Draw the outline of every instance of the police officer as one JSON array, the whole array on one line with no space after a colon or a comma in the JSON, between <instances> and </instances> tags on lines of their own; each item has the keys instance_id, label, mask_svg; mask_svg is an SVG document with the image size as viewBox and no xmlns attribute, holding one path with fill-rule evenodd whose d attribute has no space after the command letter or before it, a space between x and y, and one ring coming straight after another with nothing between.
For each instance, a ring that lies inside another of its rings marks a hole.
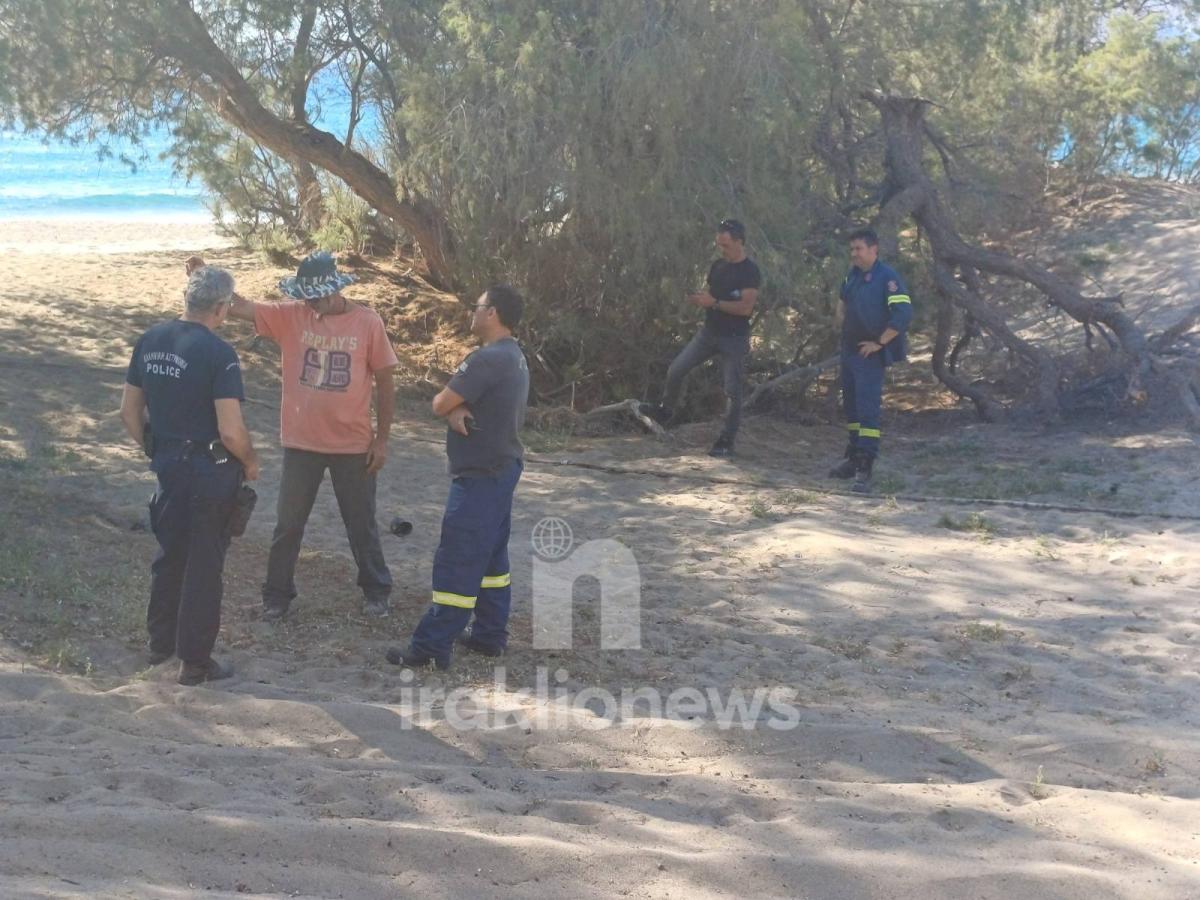
<instances>
[{"instance_id":1,"label":"police officer","mask_svg":"<svg viewBox=\"0 0 1200 900\"><path fill-rule=\"evenodd\" d=\"M508 549L513 494L523 468L523 448L519 438L528 399L529 373L526 360L512 332L522 317L523 301L518 291L507 285L496 285L481 294L474 309L471 329L484 345L469 355L432 403L433 412L448 421L446 448L452 481L433 567L432 604L417 626L406 652L395 647L387 653L390 662L401 665L449 667L452 645L473 618L471 633L461 641L467 648L487 656L499 656L505 651L511 595Z\"/></svg>"},{"instance_id":2,"label":"police officer","mask_svg":"<svg viewBox=\"0 0 1200 900\"><path fill-rule=\"evenodd\" d=\"M150 505L151 526L161 548L151 566L151 588L147 619L151 665L162 663L175 654L180 658L179 684L194 685L230 677L233 669L210 656L219 629L224 558L230 539L228 526L241 480L256 480L260 467L240 410L244 395L239 359L232 347L213 332L223 324L229 312L234 286L233 277L224 269L208 266L192 271L185 290L183 317L151 327L136 343L127 373L120 415L132 439L147 450L159 485Z\"/></svg>"},{"instance_id":3,"label":"police officer","mask_svg":"<svg viewBox=\"0 0 1200 900\"><path fill-rule=\"evenodd\" d=\"M900 274L878 259L878 237L871 228L853 231L848 238L851 267L839 292L842 303L841 366L842 396L848 431L848 442L844 461L829 472L831 478L854 479L852 491L869 493L873 464L879 450L882 391L885 367L906 359L905 338L912 315L911 301Z\"/></svg>"},{"instance_id":4,"label":"police officer","mask_svg":"<svg viewBox=\"0 0 1200 900\"><path fill-rule=\"evenodd\" d=\"M705 325L670 364L662 404L642 404L641 410L661 424L666 424L671 418L685 378L690 371L715 355L721 359L723 385L727 400L727 411L723 429L709 452L710 457L726 458L732 456L741 415L744 364L750 350L750 320L762 280L761 270L745 250L745 226L738 220L726 219L719 223L714 243L721 256L710 265L705 291L688 295L687 301L705 311Z\"/></svg>"}]
</instances>

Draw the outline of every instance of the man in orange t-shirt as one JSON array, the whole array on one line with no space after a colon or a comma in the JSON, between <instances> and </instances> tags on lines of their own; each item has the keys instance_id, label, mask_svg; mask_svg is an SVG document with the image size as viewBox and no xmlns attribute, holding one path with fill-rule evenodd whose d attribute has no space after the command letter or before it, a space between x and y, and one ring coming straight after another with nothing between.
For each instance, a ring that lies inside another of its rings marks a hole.
<instances>
[{"instance_id":1,"label":"man in orange t-shirt","mask_svg":"<svg viewBox=\"0 0 1200 900\"><path fill-rule=\"evenodd\" d=\"M275 340L282 354L281 441L284 453L275 527L262 594L265 620L282 619L296 595L294 572L305 527L327 468L358 569L358 583L364 594L367 613L388 616L392 579L384 559L376 517L376 476L385 463L394 409L393 368L399 363L377 312L348 301L339 291L354 278L338 272L332 254L314 253L301 263L295 277L283 279L278 286L294 302L254 303L234 294L231 316L253 322L259 335ZM372 381L378 392L374 430L371 421ZM188 259L189 272L201 259Z\"/></svg>"}]
</instances>

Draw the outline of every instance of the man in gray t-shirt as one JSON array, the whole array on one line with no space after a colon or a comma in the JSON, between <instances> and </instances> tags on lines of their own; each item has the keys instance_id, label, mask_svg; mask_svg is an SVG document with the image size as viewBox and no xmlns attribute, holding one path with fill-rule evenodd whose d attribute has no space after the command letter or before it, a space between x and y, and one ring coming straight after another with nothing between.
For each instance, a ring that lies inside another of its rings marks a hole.
<instances>
[{"instance_id":1,"label":"man in gray t-shirt","mask_svg":"<svg viewBox=\"0 0 1200 900\"><path fill-rule=\"evenodd\" d=\"M524 449L518 436L524 422L529 388L529 374L526 361L518 343L509 333L476 350L466 358L448 384L448 389L462 398L462 405L470 409L466 435L460 434L452 424L448 426L446 444L449 474L453 477L497 474L513 461L522 459Z\"/></svg>"},{"instance_id":2,"label":"man in gray t-shirt","mask_svg":"<svg viewBox=\"0 0 1200 900\"><path fill-rule=\"evenodd\" d=\"M463 639L464 646L488 656L501 656L506 646L511 593L508 551L513 493L522 471L523 448L519 438L530 389L527 361L512 334L521 317L524 301L510 285L496 285L481 294L473 314L471 330L484 344L466 359L444 389L432 400L433 413L448 420L447 453L452 480L433 568L433 603L416 628L407 651L393 648L387 652L390 663L417 667L433 662L440 668L448 668L453 644L475 615L470 635Z\"/></svg>"}]
</instances>

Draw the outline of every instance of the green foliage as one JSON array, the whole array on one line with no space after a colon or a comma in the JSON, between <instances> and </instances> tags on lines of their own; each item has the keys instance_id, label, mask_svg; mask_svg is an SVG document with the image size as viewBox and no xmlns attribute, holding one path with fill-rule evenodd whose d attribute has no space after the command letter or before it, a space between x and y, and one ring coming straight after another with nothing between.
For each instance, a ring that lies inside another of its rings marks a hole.
<instances>
[{"instance_id":1,"label":"green foliage","mask_svg":"<svg viewBox=\"0 0 1200 900\"><path fill-rule=\"evenodd\" d=\"M733 215L748 223L750 249L767 275L756 323L756 364L764 374L829 353L837 285L847 265L839 234L874 214L886 193L878 118L858 96L868 86L935 100L928 163L967 238L1004 223L1035 201L1052 168L1081 183L1115 171L1200 181L1200 57L1195 3L1178 0L1131 6L1119 0L973 0L953 7L935 3L678 3L671 0L417 0L411 3L244 0L179 4L146 0L0 0L0 119L103 145L114 135L136 141L157 123L172 128L180 168L207 183L226 228L245 243L277 249L311 243L356 252L390 246L379 212L337 180L265 149L257 109L299 127L348 96L350 128L328 140L370 158L387 190L435 223L458 285L467 293L500 278L522 285L531 299L524 329L539 385L574 383L580 405L611 395L653 394L672 352L701 319L682 297L702 284L716 222ZM902 234L898 260L916 300L918 329L927 320L929 287L915 235ZM691 393L698 406L719 402L714 380Z\"/></svg>"},{"instance_id":2,"label":"green foliage","mask_svg":"<svg viewBox=\"0 0 1200 900\"><path fill-rule=\"evenodd\" d=\"M312 233L311 241L314 246L337 252L364 253L372 242L372 226L373 214L368 204L343 186L329 181L324 192L326 217L323 224Z\"/></svg>"}]
</instances>

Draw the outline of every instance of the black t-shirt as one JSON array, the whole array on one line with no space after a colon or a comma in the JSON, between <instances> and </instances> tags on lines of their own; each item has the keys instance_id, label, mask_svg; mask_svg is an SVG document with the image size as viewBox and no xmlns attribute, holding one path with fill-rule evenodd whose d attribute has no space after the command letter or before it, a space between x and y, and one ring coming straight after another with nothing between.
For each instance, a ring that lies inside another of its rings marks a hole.
<instances>
[{"instance_id":1,"label":"black t-shirt","mask_svg":"<svg viewBox=\"0 0 1200 900\"><path fill-rule=\"evenodd\" d=\"M524 422L528 400L530 378L526 360L517 341L508 336L473 351L463 362L447 386L465 399L475 421L475 427L466 438L448 427L446 448L451 477L497 475L509 462L522 458L524 449L518 435Z\"/></svg>"},{"instance_id":2,"label":"black t-shirt","mask_svg":"<svg viewBox=\"0 0 1200 900\"><path fill-rule=\"evenodd\" d=\"M151 430L157 440L188 440L207 443L219 437L214 401L218 399L245 399L239 361L235 350L204 325L179 319L154 326L142 335L135 346L126 376L127 383L144 390L148 406Z\"/></svg>"},{"instance_id":3,"label":"black t-shirt","mask_svg":"<svg viewBox=\"0 0 1200 900\"><path fill-rule=\"evenodd\" d=\"M707 282L709 293L717 301L734 300L733 292L751 288L756 289L761 286L762 278L759 267L749 256L735 264L720 258L713 262L708 273ZM722 335L748 335L750 330L750 317L731 314L711 308L706 310L705 327Z\"/></svg>"}]
</instances>

